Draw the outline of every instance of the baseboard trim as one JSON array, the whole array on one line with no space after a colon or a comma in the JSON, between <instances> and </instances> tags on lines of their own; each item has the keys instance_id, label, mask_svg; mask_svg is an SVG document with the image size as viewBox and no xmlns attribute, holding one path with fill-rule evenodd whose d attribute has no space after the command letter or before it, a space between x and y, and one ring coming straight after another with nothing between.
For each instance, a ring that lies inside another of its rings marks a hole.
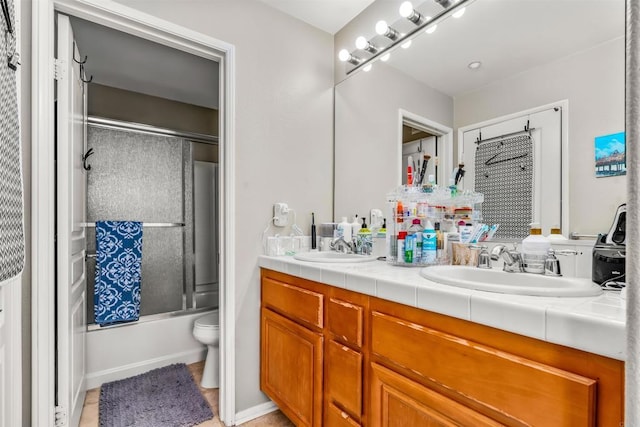
<instances>
[{"instance_id":1,"label":"baseboard trim","mask_svg":"<svg viewBox=\"0 0 640 427\"><path fill-rule=\"evenodd\" d=\"M92 373L87 373L86 378L86 389L92 389L100 386L104 383L118 380L137 375L148 371L175 363L182 363L189 364L204 360L206 353L206 349L196 349L164 356L118 367Z\"/></svg>"},{"instance_id":2,"label":"baseboard trim","mask_svg":"<svg viewBox=\"0 0 640 427\"><path fill-rule=\"evenodd\" d=\"M242 411L236 413L235 418L235 425L240 425L244 423L252 420L275 411L279 408L271 401L269 401L264 403L254 406Z\"/></svg>"}]
</instances>

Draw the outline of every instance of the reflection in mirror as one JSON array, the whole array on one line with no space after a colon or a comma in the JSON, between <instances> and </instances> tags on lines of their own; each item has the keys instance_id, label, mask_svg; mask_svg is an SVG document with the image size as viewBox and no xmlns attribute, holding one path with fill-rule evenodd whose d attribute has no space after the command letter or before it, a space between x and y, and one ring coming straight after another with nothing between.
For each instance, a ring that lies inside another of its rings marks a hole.
<instances>
[{"instance_id":1,"label":"reflection in mirror","mask_svg":"<svg viewBox=\"0 0 640 427\"><path fill-rule=\"evenodd\" d=\"M541 167L534 181L544 175L551 161L556 159L563 168L553 190L534 189L533 199L540 202L536 212L548 211L547 200L558 206L563 233L597 234L608 230L616 207L626 200L626 180L624 176L595 178L594 138L624 131L624 0L602 0L474 0L460 19L449 18L439 24L435 32L416 37L408 49L395 49L387 63L376 61L369 72L358 71L347 78L345 64L337 62L335 97L335 216L363 214L374 208L385 208L385 194L399 184L403 172L401 140L403 111L414 114L439 127L443 135L439 157L438 180L446 184L451 172L466 155L462 141L464 131L493 125L497 119L513 116L555 103L564 105L562 116L561 151L551 157L541 153ZM346 48L365 59L369 53L352 49L357 36L374 37L374 24L383 18L399 31L410 22L397 14L401 1L377 0L336 35L336 51ZM418 10L434 7L432 0L413 5ZM475 184L469 172L462 185L467 187ZM451 137L447 137L447 129L452 129ZM473 62L481 66L471 68Z\"/></svg>"}]
</instances>

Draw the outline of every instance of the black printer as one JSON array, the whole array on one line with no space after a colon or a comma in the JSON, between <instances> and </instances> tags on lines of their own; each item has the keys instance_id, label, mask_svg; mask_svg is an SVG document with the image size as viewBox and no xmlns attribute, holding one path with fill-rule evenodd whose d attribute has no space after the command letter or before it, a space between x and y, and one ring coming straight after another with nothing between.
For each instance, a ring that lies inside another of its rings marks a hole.
<instances>
[{"instance_id":1,"label":"black printer","mask_svg":"<svg viewBox=\"0 0 640 427\"><path fill-rule=\"evenodd\" d=\"M626 204L622 204L618 208L611 228L608 234L603 235L599 235L593 250L592 271L592 280L601 285L608 282L613 282L622 283L626 282L625 271L626 245Z\"/></svg>"}]
</instances>

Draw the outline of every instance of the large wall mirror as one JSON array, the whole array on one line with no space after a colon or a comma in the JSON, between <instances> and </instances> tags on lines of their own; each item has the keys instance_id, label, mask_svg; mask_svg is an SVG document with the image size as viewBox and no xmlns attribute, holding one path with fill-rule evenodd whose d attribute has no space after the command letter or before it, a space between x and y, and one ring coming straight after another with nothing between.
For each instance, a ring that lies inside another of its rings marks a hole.
<instances>
[{"instance_id":1,"label":"large wall mirror","mask_svg":"<svg viewBox=\"0 0 640 427\"><path fill-rule=\"evenodd\" d=\"M464 132L477 132L488 138L497 118L525 117L545 106L562 107L561 128L558 151L537 151L538 177L555 173L553 184L538 188L535 197L538 212L554 210L566 236L570 232L589 235L606 232L610 226L617 206L626 201L626 179L624 175L596 177L596 137L624 132L624 63L625 59L624 26L624 0L476 0L467 3L464 15L458 19L450 17L439 23L436 32L418 34L408 48L394 48L388 61L374 61L368 73L362 70L346 75L352 65L336 61L335 114L335 186L334 211L336 217L367 214L371 208L386 209L386 194L401 183L403 172L403 127L437 137L437 143L428 145L438 154L431 161L439 184L447 184L453 169L463 158L468 164L469 150L464 148ZM357 36L384 43L375 32L376 21L384 19L400 32L409 32L413 24L397 14L402 1L376 0L335 36L336 55L343 47L366 60L371 54L354 46ZM434 0L427 0L412 6L425 15L433 15L441 5ZM474 180L465 178L461 186L474 186ZM480 62L479 68L470 67L473 62Z\"/></svg>"}]
</instances>

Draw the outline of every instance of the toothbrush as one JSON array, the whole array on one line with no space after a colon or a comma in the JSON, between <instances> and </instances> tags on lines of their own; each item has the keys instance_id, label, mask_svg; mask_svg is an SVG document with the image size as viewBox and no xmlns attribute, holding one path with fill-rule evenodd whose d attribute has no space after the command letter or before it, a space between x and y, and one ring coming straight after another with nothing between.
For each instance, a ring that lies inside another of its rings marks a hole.
<instances>
[{"instance_id":1,"label":"toothbrush","mask_svg":"<svg viewBox=\"0 0 640 427\"><path fill-rule=\"evenodd\" d=\"M316 249L316 230L314 214L312 211L312 215L311 234L311 249Z\"/></svg>"}]
</instances>

